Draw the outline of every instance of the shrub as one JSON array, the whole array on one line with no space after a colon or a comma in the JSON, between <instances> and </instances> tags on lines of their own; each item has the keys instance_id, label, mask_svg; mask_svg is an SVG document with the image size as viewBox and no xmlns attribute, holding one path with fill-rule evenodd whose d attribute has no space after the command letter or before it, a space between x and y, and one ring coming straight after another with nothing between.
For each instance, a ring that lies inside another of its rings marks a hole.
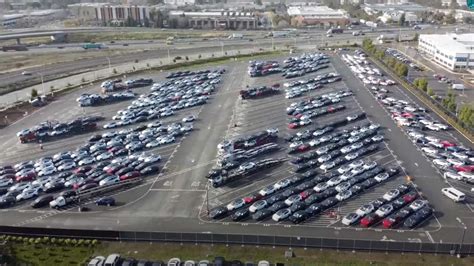
<instances>
[{"instance_id":1,"label":"shrub","mask_svg":"<svg viewBox=\"0 0 474 266\"><path fill-rule=\"evenodd\" d=\"M76 246L78 242L76 239L72 239L71 241L71 245Z\"/></svg>"},{"instance_id":2,"label":"shrub","mask_svg":"<svg viewBox=\"0 0 474 266\"><path fill-rule=\"evenodd\" d=\"M77 245L80 246L82 246L84 244L84 240L82 239L81 239L77 241Z\"/></svg>"},{"instance_id":3,"label":"shrub","mask_svg":"<svg viewBox=\"0 0 474 266\"><path fill-rule=\"evenodd\" d=\"M46 236L44 238L43 236L42 242L46 244L50 243L50 238Z\"/></svg>"},{"instance_id":4,"label":"shrub","mask_svg":"<svg viewBox=\"0 0 474 266\"><path fill-rule=\"evenodd\" d=\"M118 73L116 69L114 67L112 71L113 74L117 74Z\"/></svg>"},{"instance_id":5,"label":"shrub","mask_svg":"<svg viewBox=\"0 0 474 266\"><path fill-rule=\"evenodd\" d=\"M92 240L91 244L93 245L91 246L95 246L100 243L99 242L97 239L93 239L95 240Z\"/></svg>"},{"instance_id":6,"label":"shrub","mask_svg":"<svg viewBox=\"0 0 474 266\"><path fill-rule=\"evenodd\" d=\"M38 91L37 90L33 88L31 91L31 97L32 99L38 97Z\"/></svg>"},{"instance_id":7,"label":"shrub","mask_svg":"<svg viewBox=\"0 0 474 266\"><path fill-rule=\"evenodd\" d=\"M34 244L35 242L35 238L29 238L29 244Z\"/></svg>"},{"instance_id":8,"label":"shrub","mask_svg":"<svg viewBox=\"0 0 474 266\"><path fill-rule=\"evenodd\" d=\"M51 240L50 240L52 244L56 244L57 243L57 239L55 238L51 238Z\"/></svg>"},{"instance_id":9,"label":"shrub","mask_svg":"<svg viewBox=\"0 0 474 266\"><path fill-rule=\"evenodd\" d=\"M136 58L134 62L137 63L140 61L137 59Z\"/></svg>"},{"instance_id":10,"label":"shrub","mask_svg":"<svg viewBox=\"0 0 474 266\"><path fill-rule=\"evenodd\" d=\"M85 240L84 243L86 246L90 246L91 244L91 240L87 239L89 240Z\"/></svg>"},{"instance_id":11,"label":"shrub","mask_svg":"<svg viewBox=\"0 0 474 266\"><path fill-rule=\"evenodd\" d=\"M64 242L64 244L69 246L71 243L71 239L65 239Z\"/></svg>"}]
</instances>

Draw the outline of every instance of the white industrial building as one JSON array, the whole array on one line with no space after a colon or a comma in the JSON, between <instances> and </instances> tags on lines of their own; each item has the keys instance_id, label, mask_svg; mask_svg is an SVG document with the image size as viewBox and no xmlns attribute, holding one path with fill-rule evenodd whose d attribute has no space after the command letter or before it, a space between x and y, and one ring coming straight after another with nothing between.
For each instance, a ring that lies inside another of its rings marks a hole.
<instances>
[{"instance_id":1,"label":"white industrial building","mask_svg":"<svg viewBox=\"0 0 474 266\"><path fill-rule=\"evenodd\" d=\"M430 57L434 61L445 68L456 71L462 69L474 69L474 36L473 32L468 34L421 34L419 37L418 50Z\"/></svg>"}]
</instances>

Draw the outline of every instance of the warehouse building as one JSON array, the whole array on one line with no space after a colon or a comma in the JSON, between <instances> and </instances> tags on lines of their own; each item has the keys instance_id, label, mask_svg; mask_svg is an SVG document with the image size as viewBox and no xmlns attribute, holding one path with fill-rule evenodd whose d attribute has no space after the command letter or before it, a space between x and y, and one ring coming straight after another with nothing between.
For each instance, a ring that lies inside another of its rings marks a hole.
<instances>
[{"instance_id":1,"label":"warehouse building","mask_svg":"<svg viewBox=\"0 0 474 266\"><path fill-rule=\"evenodd\" d=\"M345 11L332 9L326 6L290 6L287 11L289 16L297 23L292 23L296 26L329 26L344 25L349 23L349 18Z\"/></svg>"},{"instance_id":2,"label":"warehouse building","mask_svg":"<svg viewBox=\"0 0 474 266\"><path fill-rule=\"evenodd\" d=\"M474 69L474 34L470 33L471 34L420 34L418 46L419 51L430 57L434 61L440 65L450 70L457 71L464 69Z\"/></svg>"}]
</instances>

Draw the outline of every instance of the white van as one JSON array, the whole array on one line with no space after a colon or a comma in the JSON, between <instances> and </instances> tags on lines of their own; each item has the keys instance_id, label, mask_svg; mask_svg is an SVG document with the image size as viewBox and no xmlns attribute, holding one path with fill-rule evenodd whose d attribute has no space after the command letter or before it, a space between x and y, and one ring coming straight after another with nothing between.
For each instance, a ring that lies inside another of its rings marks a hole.
<instances>
[{"instance_id":1,"label":"white van","mask_svg":"<svg viewBox=\"0 0 474 266\"><path fill-rule=\"evenodd\" d=\"M462 192L452 187L448 187L450 188L442 188L441 192L446 196L452 199L453 201L458 202L463 202L465 199L465 194Z\"/></svg>"}]
</instances>

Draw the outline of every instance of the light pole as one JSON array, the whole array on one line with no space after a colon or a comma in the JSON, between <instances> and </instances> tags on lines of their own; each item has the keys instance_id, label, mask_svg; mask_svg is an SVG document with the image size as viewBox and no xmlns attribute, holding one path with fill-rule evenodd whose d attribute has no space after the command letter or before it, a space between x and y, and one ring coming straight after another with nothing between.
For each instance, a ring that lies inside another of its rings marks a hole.
<instances>
[{"instance_id":1,"label":"light pole","mask_svg":"<svg viewBox=\"0 0 474 266\"><path fill-rule=\"evenodd\" d=\"M41 80L42 92L43 95L45 95L44 78L44 77L42 73L43 72L37 72L36 74L40 76Z\"/></svg>"},{"instance_id":2,"label":"light pole","mask_svg":"<svg viewBox=\"0 0 474 266\"><path fill-rule=\"evenodd\" d=\"M465 236L465 233L467 229L467 227L462 220L458 217L456 217L456 219L463 227L463 231L461 240L457 256L458 256L459 259L462 255L462 248Z\"/></svg>"},{"instance_id":3,"label":"light pole","mask_svg":"<svg viewBox=\"0 0 474 266\"><path fill-rule=\"evenodd\" d=\"M107 56L106 58L108 62L108 66L110 72L111 69L111 61L109 57Z\"/></svg>"},{"instance_id":4,"label":"light pole","mask_svg":"<svg viewBox=\"0 0 474 266\"><path fill-rule=\"evenodd\" d=\"M170 49L168 47L167 49L168 59L169 63L171 63L170 53Z\"/></svg>"},{"instance_id":5,"label":"light pole","mask_svg":"<svg viewBox=\"0 0 474 266\"><path fill-rule=\"evenodd\" d=\"M224 44L222 40L220 43L221 44L221 48L222 56L224 56Z\"/></svg>"},{"instance_id":6,"label":"light pole","mask_svg":"<svg viewBox=\"0 0 474 266\"><path fill-rule=\"evenodd\" d=\"M209 191L210 183L210 179L208 179L208 181L206 185L206 206L207 214L208 216L210 212L209 207Z\"/></svg>"}]
</instances>

